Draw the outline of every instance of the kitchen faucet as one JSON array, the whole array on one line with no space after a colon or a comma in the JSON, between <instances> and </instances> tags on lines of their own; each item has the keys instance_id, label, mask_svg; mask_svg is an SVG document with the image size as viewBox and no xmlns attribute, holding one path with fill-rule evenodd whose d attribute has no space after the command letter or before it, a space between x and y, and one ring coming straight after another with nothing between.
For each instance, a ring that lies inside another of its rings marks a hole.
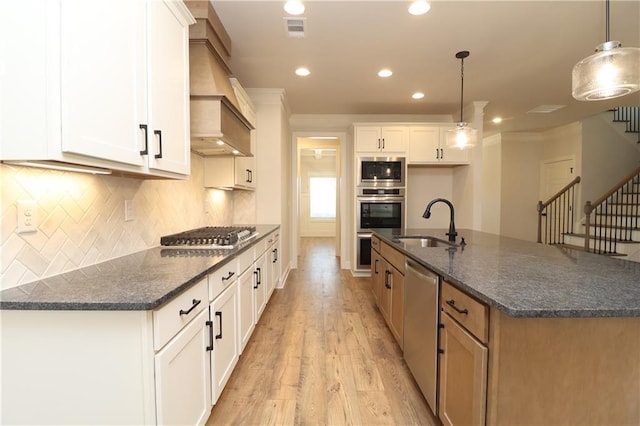
<instances>
[{"instance_id":1,"label":"kitchen faucet","mask_svg":"<svg viewBox=\"0 0 640 426\"><path fill-rule=\"evenodd\" d=\"M454 208L451 202L443 198L438 198L429 202L423 215L423 218L429 219L431 215L431 209L432 205L438 202L442 202L448 205L450 209L450 218L449 231L445 234L450 238L448 238L450 242L455 242L457 234L455 229L454 216Z\"/></svg>"}]
</instances>

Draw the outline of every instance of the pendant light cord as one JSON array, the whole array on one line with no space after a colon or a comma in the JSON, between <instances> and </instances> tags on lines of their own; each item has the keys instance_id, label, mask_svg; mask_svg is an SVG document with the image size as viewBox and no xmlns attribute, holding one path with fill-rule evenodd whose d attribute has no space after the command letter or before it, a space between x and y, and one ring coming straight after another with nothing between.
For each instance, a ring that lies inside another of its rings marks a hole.
<instances>
[{"instance_id":1,"label":"pendant light cord","mask_svg":"<svg viewBox=\"0 0 640 426\"><path fill-rule=\"evenodd\" d=\"M460 119L460 123L463 123L463 98L464 78L464 57L462 57L461 60L461 99L460 106L461 104Z\"/></svg>"},{"instance_id":2,"label":"pendant light cord","mask_svg":"<svg viewBox=\"0 0 640 426\"><path fill-rule=\"evenodd\" d=\"M606 0L605 4L606 12L606 22L605 33L606 31L605 37L605 41L608 42L610 41L610 25L609 27L610 19L610 5L609 0Z\"/></svg>"}]
</instances>

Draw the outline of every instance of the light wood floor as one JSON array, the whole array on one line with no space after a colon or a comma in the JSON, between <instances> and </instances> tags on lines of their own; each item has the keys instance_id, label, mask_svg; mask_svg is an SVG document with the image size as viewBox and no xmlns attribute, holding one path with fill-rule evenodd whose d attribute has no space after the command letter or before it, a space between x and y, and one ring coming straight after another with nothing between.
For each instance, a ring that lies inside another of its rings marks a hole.
<instances>
[{"instance_id":1,"label":"light wood floor","mask_svg":"<svg viewBox=\"0 0 640 426\"><path fill-rule=\"evenodd\" d=\"M402 355L373 301L369 279L353 278L349 271L340 271L332 238L304 238L301 245L298 269L291 271L284 289L275 291L257 327L223 393L214 407L206 425L236 424L249 425L300 425L307 424L330 425L350 424L365 425L439 425L433 417L402 359Z\"/></svg>"}]
</instances>

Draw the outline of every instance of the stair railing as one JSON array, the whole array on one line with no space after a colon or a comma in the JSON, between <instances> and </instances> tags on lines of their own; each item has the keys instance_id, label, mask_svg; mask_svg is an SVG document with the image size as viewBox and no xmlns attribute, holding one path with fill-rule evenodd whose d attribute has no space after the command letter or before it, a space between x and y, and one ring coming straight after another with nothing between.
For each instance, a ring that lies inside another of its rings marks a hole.
<instances>
[{"instance_id":1,"label":"stair railing","mask_svg":"<svg viewBox=\"0 0 640 426\"><path fill-rule=\"evenodd\" d=\"M626 129L625 131L629 133L638 133L638 143L640 143L640 107L618 107L613 109L613 121L625 123Z\"/></svg>"},{"instance_id":2,"label":"stair railing","mask_svg":"<svg viewBox=\"0 0 640 426\"><path fill-rule=\"evenodd\" d=\"M588 201L584 205L585 221L585 250L599 254L616 253L617 241L631 241L633 230L640 228L640 167L638 167L594 202ZM593 247L589 247L592 235L592 224L594 229L593 236Z\"/></svg>"},{"instance_id":3,"label":"stair railing","mask_svg":"<svg viewBox=\"0 0 640 426\"><path fill-rule=\"evenodd\" d=\"M573 209L575 202L575 187L582 179L578 176L549 199L545 202L539 201L537 206L538 214L538 227L537 242L548 244L559 244L563 243L563 234L568 233L573 233L574 220ZM543 228L543 217L544 219L544 231Z\"/></svg>"}]
</instances>

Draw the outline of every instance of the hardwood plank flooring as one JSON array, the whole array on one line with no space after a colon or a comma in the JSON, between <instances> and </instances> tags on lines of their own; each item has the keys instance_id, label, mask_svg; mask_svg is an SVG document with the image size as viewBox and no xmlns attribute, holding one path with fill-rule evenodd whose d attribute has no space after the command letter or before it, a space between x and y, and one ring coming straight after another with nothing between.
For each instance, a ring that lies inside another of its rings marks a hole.
<instances>
[{"instance_id":1,"label":"hardwood plank flooring","mask_svg":"<svg viewBox=\"0 0 640 426\"><path fill-rule=\"evenodd\" d=\"M353 278L349 271L340 270L332 238L302 238L298 268L291 271L284 289L275 291L265 310L226 387L213 409L206 425L375 425L440 425L439 421L433 418L426 403L402 358L402 354L376 306L370 288L370 278Z\"/></svg>"}]
</instances>

